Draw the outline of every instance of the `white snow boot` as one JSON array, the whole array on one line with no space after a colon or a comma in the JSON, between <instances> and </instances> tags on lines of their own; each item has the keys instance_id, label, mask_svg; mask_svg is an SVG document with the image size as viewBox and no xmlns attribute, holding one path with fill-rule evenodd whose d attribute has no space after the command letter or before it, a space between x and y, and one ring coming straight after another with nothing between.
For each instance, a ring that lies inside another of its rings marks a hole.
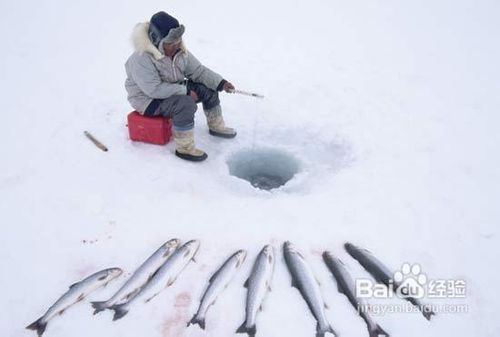
<instances>
[{"instance_id":1,"label":"white snow boot","mask_svg":"<svg viewBox=\"0 0 500 337\"><path fill-rule=\"evenodd\" d=\"M176 145L176 149L175 153L177 157L190 161L201 161L205 160L208 156L205 152L195 147L194 138L194 130L183 131L173 130L173 135Z\"/></svg>"},{"instance_id":2,"label":"white snow boot","mask_svg":"<svg viewBox=\"0 0 500 337\"><path fill-rule=\"evenodd\" d=\"M209 133L214 136L224 138L234 138L237 133L233 128L227 127L225 125L224 119L223 119L220 105L219 105L209 110L205 110L204 112L206 116L209 129Z\"/></svg>"}]
</instances>

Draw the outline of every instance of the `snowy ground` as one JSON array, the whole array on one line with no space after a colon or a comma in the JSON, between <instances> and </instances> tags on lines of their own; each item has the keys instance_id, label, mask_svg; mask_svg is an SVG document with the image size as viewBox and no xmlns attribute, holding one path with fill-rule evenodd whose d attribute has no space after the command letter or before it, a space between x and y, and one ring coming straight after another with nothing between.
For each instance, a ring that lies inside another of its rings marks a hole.
<instances>
[{"instance_id":1,"label":"snowy ground","mask_svg":"<svg viewBox=\"0 0 500 337\"><path fill-rule=\"evenodd\" d=\"M102 1L65 2L49 1L0 3L2 42L0 69L4 108L1 138L0 209L6 233L1 237L0 287L4 292L0 308L0 332L2 336L35 336L23 328L41 315L72 283L101 268L119 266L129 273L162 242L174 237L202 240L197 264L191 264L174 285L148 305L135 307L122 321L112 322L110 312L92 316L88 302L75 306L49 324L45 336L231 336L243 320L244 282L255 255L266 242L274 244L280 257L271 291L258 321L258 336L314 336L315 322L295 289L281 260L281 243L291 239L304 253L321 282L330 322L344 336L368 336L364 324L337 289L318 254L326 248L343 258L358 278L367 275L341 248L347 239L369 249L395 270L404 262L419 262L429 278L466 279L468 314L439 315L429 323L419 315L397 314L376 318L394 336L496 336L500 327L497 316L499 274L499 165L500 45L499 1L345 1L272 2L261 0L244 3L233 1ZM129 142L124 122L129 109L123 86L125 61L132 49L128 39L135 22L146 21L156 10L167 10L186 25L185 43L198 58L239 87L266 95L264 100L224 94L222 98L226 120L240 132L233 142L209 137L201 113L197 115L196 135L199 146L210 155L204 164L189 164L173 157L173 143L163 147ZM236 151L264 146L285 150L300 160L303 171L286 186L271 193L254 189L246 182L229 176L226 161ZM184 329L195 310L209 275L231 253L241 247L250 251L246 266L208 314L206 334L196 327ZM111 149L106 153L99 151L82 134L88 129ZM107 298L122 280L91 296L92 300Z\"/></svg>"}]
</instances>

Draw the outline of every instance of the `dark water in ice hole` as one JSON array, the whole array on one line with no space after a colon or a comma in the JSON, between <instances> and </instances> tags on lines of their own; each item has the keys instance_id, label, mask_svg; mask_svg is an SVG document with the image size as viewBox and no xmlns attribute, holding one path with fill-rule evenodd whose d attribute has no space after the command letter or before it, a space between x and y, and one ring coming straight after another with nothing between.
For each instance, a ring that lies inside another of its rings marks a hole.
<instances>
[{"instance_id":1,"label":"dark water in ice hole","mask_svg":"<svg viewBox=\"0 0 500 337\"><path fill-rule=\"evenodd\" d=\"M248 181L253 187L264 190L271 190L284 185L293 178L296 173L300 171L300 166L298 161L291 155L281 150L266 148L255 148L257 149L242 150L232 155L227 162L229 168L230 174L237 177Z\"/></svg>"}]
</instances>

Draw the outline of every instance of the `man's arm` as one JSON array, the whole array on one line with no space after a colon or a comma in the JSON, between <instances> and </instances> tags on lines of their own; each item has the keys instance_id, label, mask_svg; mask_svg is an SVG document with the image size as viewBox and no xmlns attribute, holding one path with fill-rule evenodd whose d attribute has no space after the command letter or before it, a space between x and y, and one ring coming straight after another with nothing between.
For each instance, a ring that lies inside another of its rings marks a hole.
<instances>
[{"instance_id":1,"label":"man's arm","mask_svg":"<svg viewBox=\"0 0 500 337\"><path fill-rule=\"evenodd\" d=\"M159 74L152 61L147 55L140 55L137 59L131 70L133 80L146 95L154 99L164 99L174 95L187 95L187 89L185 85L165 82L162 81Z\"/></svg>"},{"instance_id":2,"label":"man's arm","mask_svg":"<svg viewBox=\"0 0 500 337\"><path fill-rule=\"evenodd\" d=\"M223 77L220 75L201 64L199 60L197 59L188 51L186 60L185 73L186 77L195 82L201 83L213 90L218 90L220 85L223 81Z\"/></svg>"}]
</instances>

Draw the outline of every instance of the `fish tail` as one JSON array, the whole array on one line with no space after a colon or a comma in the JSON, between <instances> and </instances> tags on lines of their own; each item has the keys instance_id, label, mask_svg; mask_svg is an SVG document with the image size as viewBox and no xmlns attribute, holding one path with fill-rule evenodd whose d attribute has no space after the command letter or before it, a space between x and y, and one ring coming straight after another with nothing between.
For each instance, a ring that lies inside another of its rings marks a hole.
<instances>
[{"instance_id":1,"label":"fish tail","mask_svg":"<svg viewBox=\"0 0 500 337\"><path fill-rule=\"evenodd\" d=\"M369 336L372 337L379 337L380 335L388 337L391 336L377 324L376 325L369 328Z\"/></svg>"},{"instance_id":2,"label":"fish tail","mask_svg":"<svg viewBox=\"0 0 500 337\"><path fill-rule=\"evenodd\" d=\"M128 310L125 305L121 304L123 305L114 305L109 308L110 309L114 311L113 321L115 321L122 318L123 317L128 313Z\"/></svg>"},{"instance_id":3,"label":"fish tail","mask_svg":"<svg viewBox=\"0 0 500 337\"><path fill-rule=\"evenodd\" d=\"M107 309L107 302L103 301L104 302L91 302L92 307L95 309L93 314L95 315L96 314Z\"/></svg>"},{"instance_id":4,"label":"fish tail","mask_svg":"<svg viewBox=\"0 0 500 337\"><path fill-rule=\"evenodd\" d=\"M196 324L200 326L201 329L205 330L205 319L203 318L199 318L197 314L195 314L191 320L187 325L187 326L194 325Z\"/></svg>"},{"instance_id":5,"label":"fish tail","mask_svg":"<svg viewBox=\"0 0 500 337\"><path fill-rule=\"evenodd\" d=\"M44 332L46 328L47 324L48 323L43 321L43 317L42 317L40 318L31 324L26 327L26 329L32 330L36 330L39 337L40 336L44 333Z\"/></svg>"},{"instance_id":6,"label":"fish tail","mask_svg":"<svg viewBox=\"0 0 500 337\"><path fill-rule=\"evenodd\" d=\"M250 327L247 327L246 322L246 321L237 329L236 333L246 333L251 337L255 337L256 333L256 326L254 325Z\"/></svg>"},{"instance_id":7,"label":"fish tail","mask_svg":"<svg viewBox=\"0 0 500 337\"><path fill-rule=\"evenodd\" d=\"M430 307L426 306L422 306L421 309L423 315L429 322L434 314L435 316L436 314L436 313L432 311Z\"/></svg>"}]
</instances>

